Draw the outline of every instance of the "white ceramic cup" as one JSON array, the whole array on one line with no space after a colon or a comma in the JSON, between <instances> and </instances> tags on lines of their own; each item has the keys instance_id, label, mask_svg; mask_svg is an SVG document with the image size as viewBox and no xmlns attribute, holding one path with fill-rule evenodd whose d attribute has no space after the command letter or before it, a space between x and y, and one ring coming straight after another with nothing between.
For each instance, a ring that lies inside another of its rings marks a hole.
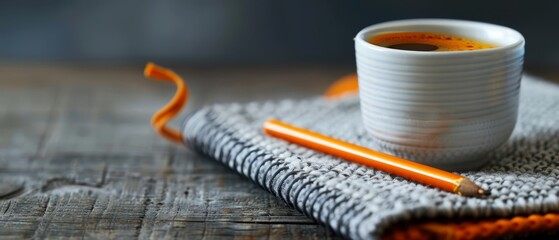
<instances>
[{"instance_id":1,"label":"white ceramic cup","mask_svg":"<svg viewBox=\"0 0 559 240\"><path fill-rule=\"evenodd\" d=\"M505 142L513 131L517 119L520 84L524 53L524 38L519 32L506 27L485 23L459 20L439 19L414 19L386 22L370 26L359 32L355 38L356 59L359 82L359 93L364 126L372 134L382 151L447 170L470 170L478 168L489 160L486 156ZM496 48L468 51L427 52L392 49L375 45L368 42L371 37L392 32L434 32L463 37L492 44Z\"/></svg>"}]
</instances>

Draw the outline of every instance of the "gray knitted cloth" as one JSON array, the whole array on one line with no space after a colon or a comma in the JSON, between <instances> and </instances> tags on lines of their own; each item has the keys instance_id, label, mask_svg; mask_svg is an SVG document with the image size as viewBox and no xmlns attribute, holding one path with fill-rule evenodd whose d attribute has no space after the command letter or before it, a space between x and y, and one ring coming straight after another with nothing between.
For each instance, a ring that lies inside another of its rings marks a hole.
<instances>
[{"instance_id":1,"label":"gray knitted cloth","mask_svg":"<svg viewBox=\"0 0 559 240\"><path fill-rule=\"evenodd\" d=\"M326 225L342 236L353 239L376 239L390 226L396 223L434 219L491 218L554 212L559 212L559 86L526 76L522 83L519 120L510 140L491 155L491 162L478 171L460 173L491 191L491 196L485 199L464 197L412 182L396 176L345 161L267 136L262 131L263 122L271 117L340 139L375 149L375 143L362 125L358 99L351 97L336 101L326 101L320 98L244 104L227 104L210 106L197 111L186 120L182 130L187 145L223 163L261 186L290 205L319 222Z\"/></svg>"}]
</instances>

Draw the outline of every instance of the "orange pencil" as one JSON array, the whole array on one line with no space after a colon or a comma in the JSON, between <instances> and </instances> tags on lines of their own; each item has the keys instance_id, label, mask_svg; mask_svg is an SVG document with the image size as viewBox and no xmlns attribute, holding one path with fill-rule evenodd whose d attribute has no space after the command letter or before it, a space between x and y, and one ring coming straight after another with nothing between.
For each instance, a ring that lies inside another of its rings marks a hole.
<instances>
[{"instance_id":1,"label":"orange pencil","mask_svg":"<svg viewBox=\"0 0 559 240\"><path fill-rule=\"evenodd\" d=\"M485 195L486 191L467 178L463 176L445 171L408 160L376 151L326 136L301 128L295 127L277 120L272 120L265 121L264 128L264 132L269 135L312 149L339 157L352 162L364 165L414 181L428 185L450 192L465 196L475 196L480 197Z\"/></svg>"}]
</instances>

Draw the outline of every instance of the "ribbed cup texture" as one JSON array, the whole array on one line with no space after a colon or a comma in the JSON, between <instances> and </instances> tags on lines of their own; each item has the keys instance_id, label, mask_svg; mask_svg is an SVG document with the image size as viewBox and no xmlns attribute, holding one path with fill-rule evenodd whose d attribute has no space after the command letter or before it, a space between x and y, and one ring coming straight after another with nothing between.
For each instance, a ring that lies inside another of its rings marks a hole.
<instances>
[{"instance_id":1,"label":"ribbed cup texture","mask_svg":"<svg viewBox=\"0 0 559 240\"><path fill-rule=\"evenodd\" d=\"M384 151L416 161L451 170L474 169L484 164L486 155L504 143L509 137L514 128L517 117L524 51L524 41L519 34L520 43L504 44L493 49L457 52L421 52L390 49L372 45L364 40L378 32L389 31L393 26L382 26L377 29L373 26L362 31L356 38L356 59L359 82L362 116L365 127L374 137ZM478 27L483 31L483 24L470 22L450 21L454 28L467 27ZM445 21L427 21L426 26L447 26ZM396 27L402 28L407 23L403 23ZM503 27L503 31L511 30Z\"/></svg>"}]
</instances>

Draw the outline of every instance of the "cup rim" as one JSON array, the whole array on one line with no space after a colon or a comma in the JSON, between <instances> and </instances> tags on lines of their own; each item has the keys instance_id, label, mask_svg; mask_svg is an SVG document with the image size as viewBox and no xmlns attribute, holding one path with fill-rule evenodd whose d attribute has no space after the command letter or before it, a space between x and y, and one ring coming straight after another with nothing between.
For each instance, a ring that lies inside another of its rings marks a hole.
<instances>
[{"instance_id":1,"label":"cup rim","mask_svg":"<svg viewBox=\"0 0 559 240\"><path fill-rule=\"evenodd\" d=\"M372 50L393 54L398 54L411 56L415 55L420 56L442 56L467 55L488 54L505 51L516 48L520 45L524 44L525 40L521 33L511 28L495 24L475 21L455 19L431 18L420 18L416 19L408 19L389 21L376 24L367 27L363 29L355 36L354 41ZM511 33L517 37L517 40L509 44L507 44L493 48L484 49L469 51L442 51L438 52L434 51L408 51L383 47L369 43L365 38L366 34L374 30L402 25L407 24L427 24L445 26L445 25L452 26L461 24L474 25L487 28L498 28Z\"/></svg>"}]
</instances>

